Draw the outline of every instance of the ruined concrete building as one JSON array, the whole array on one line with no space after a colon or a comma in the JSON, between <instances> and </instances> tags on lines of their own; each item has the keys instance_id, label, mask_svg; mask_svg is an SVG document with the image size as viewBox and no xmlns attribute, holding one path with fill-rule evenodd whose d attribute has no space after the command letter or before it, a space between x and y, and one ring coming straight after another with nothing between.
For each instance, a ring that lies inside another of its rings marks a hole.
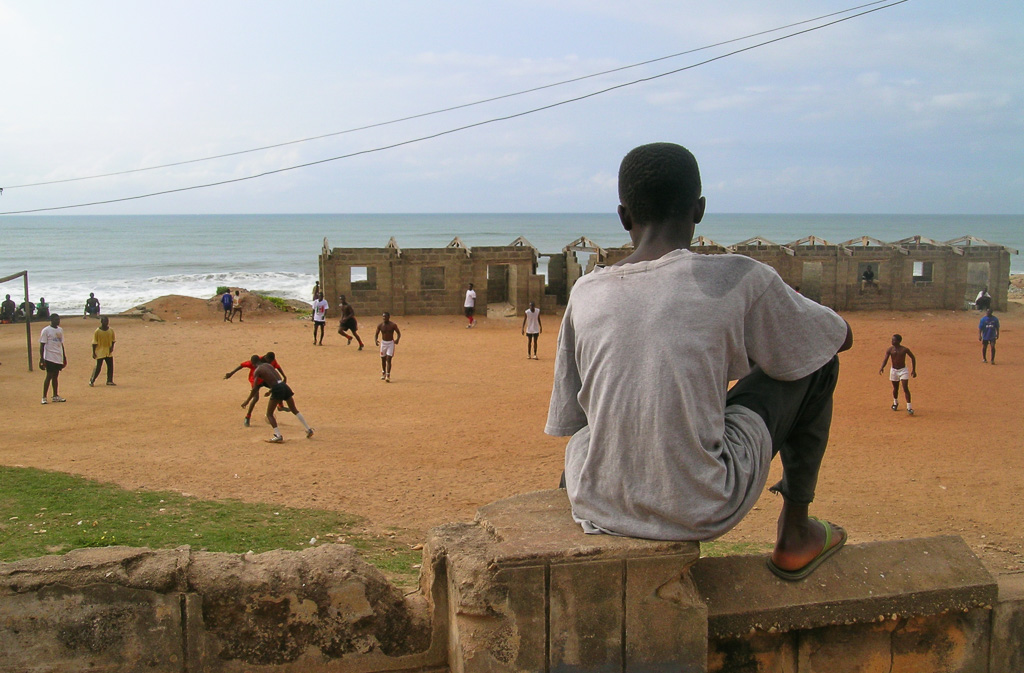
<instances>
[{"instance_id":1,"label":"ruined concrete building","mask_svg":"<svg viewBox=\"0 0 1024 673\"><path fill-rule=\"evenodd\" d=\"M388 311L394 315L461 314L467 284L475 284L478 314L490 307L518 314L533 300L546 313L561 313L576 280L599 265L613 264L632 253L631 245L605 249L582 236L554 254L543 254L522 236L504 246L466 246L457 236L444 248L401 249L393 237L383 248L330 248L325 237L319 263L321 284L336 316L338 295L345 295L363 316ZM723 245L702 237L696 238L691 249L702 254L734 253L749 256L773 267L783 280L810 298L837 310L880 309L890 310L963 309L971 307L979 291L987 286L994 310L1006 309L1011 254L1018 251L971 236L940 242L919 235L889 242L865 236L836 244L811 236L783 244L757 237L732 245ZM547 275L538 274L538 265L546 260Z\"/></svg>"}]
</instances>

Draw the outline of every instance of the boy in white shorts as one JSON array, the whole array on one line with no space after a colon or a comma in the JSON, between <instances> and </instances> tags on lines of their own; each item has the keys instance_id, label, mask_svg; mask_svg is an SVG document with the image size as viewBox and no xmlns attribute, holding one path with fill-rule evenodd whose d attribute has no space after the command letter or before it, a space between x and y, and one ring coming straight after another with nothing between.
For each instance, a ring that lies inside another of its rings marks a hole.
<instances>
[{"instance_id":1,"label":"boy in white shorts","mask_svg":"<svg viewBox=\"0 0 1024 673\"><path fill-rule=\"evenodd\" d=\"M893 396L892 410L897 412L899 405L897 400L901 381L907 405L907 411L909 415L913 415L914 411L911 404L911 394L909 390L909 379L912 377L916 378L916 358L909 348L902 345L902 335L894 334L891 340L891 347L886 350L884 359L879 371L879 375L883 373L885 365L891 359L890 381L892 382ZM906 359L909 355L912 365L912 369L907 370Z\"/></svg>"},{"instance_id":2,"label":"boy in white shorts","mask_svg":"<svg viewBox=\"0 0 1024 673\"><path fill-rule=\"evenodd\" d=\"M389 384L392 365L392 360L396 346L400 339L401 333L396 323L391 322L389 312L384 312L382 316L383 320L377 327L375 333L375 344L379 346L382 365L381 381L382 380Z\"/></svg>"}]
</instances>

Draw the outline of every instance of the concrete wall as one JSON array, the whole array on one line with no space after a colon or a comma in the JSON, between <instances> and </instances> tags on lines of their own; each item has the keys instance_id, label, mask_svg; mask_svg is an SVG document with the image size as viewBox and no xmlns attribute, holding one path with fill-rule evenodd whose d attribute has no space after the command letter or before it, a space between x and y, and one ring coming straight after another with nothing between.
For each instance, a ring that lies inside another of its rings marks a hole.
<instances>
[{"instance_id":1,"label":"concrete wall","mask_svg":"<svg viewBox=\"0 0 1024 673\"><path fill-rule=\"evenodd\" d=\"M509 303L519 311L524 310L531 299L538 301L543 294L537 282L537 251L527 246L449 247L443 248L417 249L379 248L336 248L323 251L319 260L321 284L331 309L328 316L338 316L338 296L343 294L362 316L377 316L386 310L394 315L437 315L462 313L467 285L473 282L477 295L477 314L486 315L490 296L494 294L493 303ZM373 281L353 282L353 268L367 269ZM488 277L498 279L492 288Z\"/></svg>"},{"instance_id":2,"label":"concrete wall","mask_svg":"<svg viewBox=\"0 0 1024 673\"><path fill-rule=\"evenodd\" d=\"M1024 576L994 580L958 536L849 545L802 582L784 582L768 572L763 555L698 559L699 544L585 535L572 520L565 491L545 491L510 498L481 508L474 522L442 526L431 533L425 546L419 591L405 597L346 545L326 545L303 551L239 555L195 552L186 547L162 551L116 548L79 550L66 555L0 564L0 673L76 671L133 672L138 671L312 673L568 671L710 671L724 673L836 673L853 672L1006 673L1024 670Z\"/></svg>"},{"instance_id":3,"label":"concrete wall","mask_svg":"<svg viewBox=\"0 0 1024 673\"><path fill-rule=\"evenodd\" d=\"M528 245L464 247L459 244L437 249L366 249L344 248L324 249L320 259L321 282L333 316L337 314L337 295L345 294L363 315L394 314L461 314L467 283L476 285L478 314L485 315L489 303L511 305L518 315L534 300L545 313L561 312L576 281L599 264L612 265L632 253L632 247L602 249L589 255L569 245L560 253L543 255ZM984 244L939 244L915 237L891 244L869 239L859 245L831 245L815 239L809 243L780 245L757 241L727 247L699 240L692 250L701 254L732 253L746 255L773 267L788 284L799 288L807 296L837 310L877 310L966 309L984 285L993 297L993 309L1006 310L1011 251L1003 246ZM352 284L352 267L371 268L375 281ZM871 265L876 277L873 285L865 287L860 281L864 265ZM548 258L547 285L536 273L540 257ZM443 277L443 287L425 282ZM927 273L915 277L915 268Z\"/></svg>"}]
</instances>

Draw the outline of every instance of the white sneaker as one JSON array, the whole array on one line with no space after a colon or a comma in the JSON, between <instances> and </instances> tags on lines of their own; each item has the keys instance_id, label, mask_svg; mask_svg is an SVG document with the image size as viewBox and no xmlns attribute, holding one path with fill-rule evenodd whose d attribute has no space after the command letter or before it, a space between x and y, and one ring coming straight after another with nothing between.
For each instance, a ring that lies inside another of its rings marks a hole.
<instances>
[{"instance_id":1,"label":"white sneaker","mask_svg":"<svg viewBox=\"0 0 1024 673\"><path fill-rule=\"evenodd\" d=\"M52 396L51 401L55 403L59 403L66 402L66 399L59 396Z\"/></svg>"},{"instance_id":2,"label":"white sneaker","mask_svg":"<svg viewBox=\"0 0 1024 673\"><path fill-rule=\"evenodd\" d=\"M283 438L284 437L275 435L271 438L267 440L265 440L269 443L283 443Z\"/></svg>"},{"instance_id":3,"label":"white sneaker","mask_svg":"<svg viewBox=\"0 0 1024 673\"><path fill-rule=\"evenodd\" d=\"M45 405L45 404L49 403L48 402L47 398L43 397L41 401L41 404Z\"/></svg>"},{"instance_id":4,"label":"white sneaker","mask_svg":"<svg viewBox=\"0 0 1024 673\"><path fill-rule=\"evenodd\" d=\"M381 380L385 380L386 378L386 374L383 372L382 371Z\"/></svg>"},{"instance_id":5,"label":"white sneaker","mask_svg":"<svg viewBox=\"0 0 1024 673\"><path fill-rule=\"evenodd\" d=\"M309 428L306 432L306 436L307 438L311 438L312 437L314 433L314 429L313 428Z\"/></svg>"}]
</instances>

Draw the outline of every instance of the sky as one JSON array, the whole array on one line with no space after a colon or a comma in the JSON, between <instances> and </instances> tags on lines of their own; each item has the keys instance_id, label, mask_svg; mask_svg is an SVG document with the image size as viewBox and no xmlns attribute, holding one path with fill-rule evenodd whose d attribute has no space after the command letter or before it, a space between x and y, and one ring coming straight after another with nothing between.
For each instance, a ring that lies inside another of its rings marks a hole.
<instances>
[{"instance_id":1,"label":"sky","mask_svg":"<svg viewBox=\"0 0 1024 673\"><path fill-rule=\"evenodd\" d=\"M87 207L48 211L54 214L537 212L610 212L617 206L616 171L623 155L638 144L673 141L691 148L700 163L709 212L796 213L1024 214L1024 3L914 0L733 55L727 53L826 23L854 12L559 86L554 84L712 45L855 7L857 0L695 1L521 0L514 3L476 2L45 2L0 0L0 213L125 198L245 177L313 162L323 163L229 184ZM118 176L31 187L23 185L159 166L354 129L546 86L541 90L406 121L261 151Z\"/></svg>"}]
</instances>

